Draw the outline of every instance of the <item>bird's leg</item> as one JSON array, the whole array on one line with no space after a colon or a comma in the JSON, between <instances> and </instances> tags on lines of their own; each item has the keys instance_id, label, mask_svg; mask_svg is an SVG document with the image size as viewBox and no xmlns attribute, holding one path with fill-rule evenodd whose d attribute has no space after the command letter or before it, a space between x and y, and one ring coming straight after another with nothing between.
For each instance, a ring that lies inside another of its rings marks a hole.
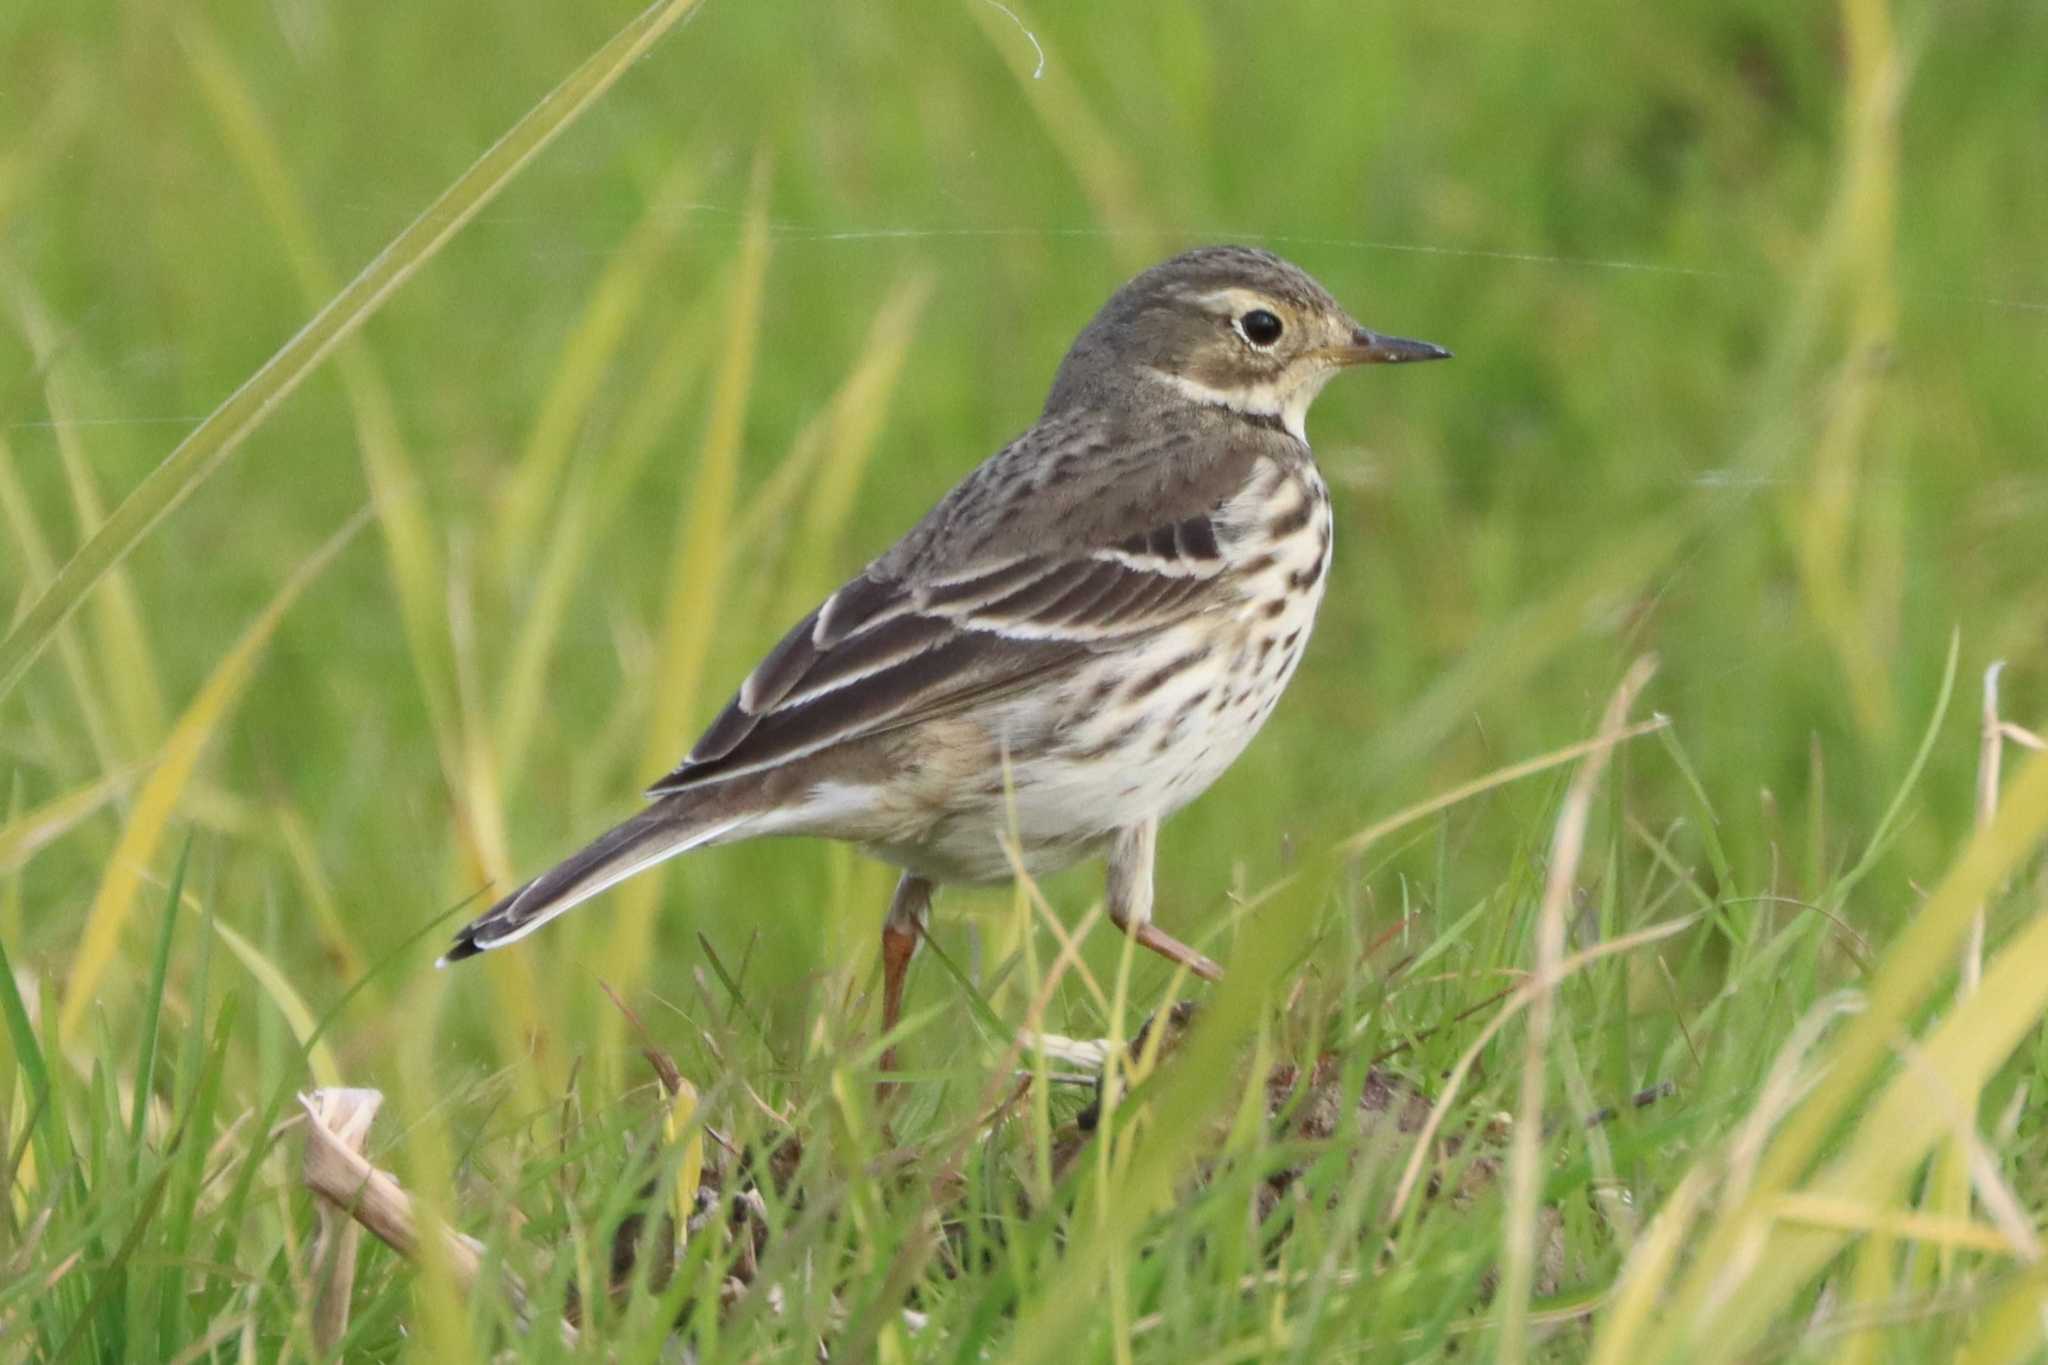
<instances>
[{"instance_id":1,"label":"bird's leg","mask_svg":"<svg viewBox=\"0 0 2048 1365\"><path fill-rule=\"evenodd\" d=\"M1152 924L1153 874L1158 822L1154 819L1117 831L1107 858L1107 900L1109 917L1118 928L1142 946L1210 981L1220 981L1223 972L1217 964Z\"/></svg>"},{"instance_id":2,"label":"bird's leg","mask_svg":"<svg viewBox=\"0 0 2048 1365\"><path fill-rule=\"evenodd\" d=\"M899 1021L907 971L923 932L933 893L932 882L906 872L898 882L882 931L883 997L883 1031L885 1035L893 1032ZM894 1047L892 1043L882 1054L880 1065L884 1073L895 1070Z\"/></svg>"}]
</instances>

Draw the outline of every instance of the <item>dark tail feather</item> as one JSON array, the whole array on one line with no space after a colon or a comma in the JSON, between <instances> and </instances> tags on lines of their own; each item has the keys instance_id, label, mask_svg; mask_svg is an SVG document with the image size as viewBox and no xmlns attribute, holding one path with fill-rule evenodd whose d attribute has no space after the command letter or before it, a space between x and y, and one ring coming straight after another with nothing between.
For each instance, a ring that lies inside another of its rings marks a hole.
<instances>
[{"instance_id":1,"label":"dark tail feather","mask_svg":"<svg viewBox=\"0 0 2048 1365\"><path fill-rule=\"evenodd\" d=\"M705 818L699 800L669 797L609 831L578 852L506 896L461 931L437 965L458 961L523 938L550 920L650 865L732 833L746 818Z\"/></svg>"}]
</instances>

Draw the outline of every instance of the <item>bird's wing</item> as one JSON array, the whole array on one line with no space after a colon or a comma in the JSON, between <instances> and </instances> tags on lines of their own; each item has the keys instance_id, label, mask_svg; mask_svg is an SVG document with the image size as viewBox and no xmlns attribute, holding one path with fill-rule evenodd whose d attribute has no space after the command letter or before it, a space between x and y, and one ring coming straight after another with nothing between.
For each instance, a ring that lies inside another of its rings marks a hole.
<instances>
[{"instance_id":1,"label":"bird's wing","mask_svg":"<svg viewBox=\"0 0 2048 1365\"><path fill-rule=\"evenodd\" d=\"M757 667L679 767L649 791L660 794L772 767L800 756L988 702L1071 666L1088 654L1185 619L1221 600L1218 580L1225 564L1215 506L1176 515L1108 544L999 555L957 556L951 567L914 576L889 574L886 555L795 626Z\"/></svg>"}]
</instances>

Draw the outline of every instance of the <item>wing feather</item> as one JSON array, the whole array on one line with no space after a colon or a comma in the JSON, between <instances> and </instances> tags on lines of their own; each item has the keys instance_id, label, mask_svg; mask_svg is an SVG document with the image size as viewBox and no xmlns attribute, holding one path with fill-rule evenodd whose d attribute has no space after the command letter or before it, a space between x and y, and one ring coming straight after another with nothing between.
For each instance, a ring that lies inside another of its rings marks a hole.
<instances>
[{"instance_id":1,"label":"wing feather","mask_svg":"<svg viewBox=\"0 0 2048 1365\"><path fill-rule=\"evenodd\" d=\"M920 582L889 577L872 565L794 627L757 667L679 767L649 791L657 795L769 768L796 758L980 704L1076 664L1095 651L1183 620L1215 600L1223 558L1210 514L1172 519L1107 549L1069 558L1041 555L1009 557Z\"/></svg>"}]
</instances>

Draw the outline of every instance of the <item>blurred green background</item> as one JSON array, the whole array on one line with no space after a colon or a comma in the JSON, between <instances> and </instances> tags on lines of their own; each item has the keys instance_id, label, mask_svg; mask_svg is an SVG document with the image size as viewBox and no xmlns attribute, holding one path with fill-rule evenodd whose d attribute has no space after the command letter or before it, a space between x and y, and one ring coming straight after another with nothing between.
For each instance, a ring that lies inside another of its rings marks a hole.
<instances>
[{"instance_id":1,"label":"blurred green background","mask_svg":"<svg viewBox=\"0 0 2048 1365\"><path fill-rule=\"evenodd\" d=\"M1455 364L1353 377L1323 397L1310 429L1338 502L1339 554L1317 637L1290 697L1243 763L1164 834L1160 916L1192 933L1289 858L1480 772L1582 738L1630 657L1663 656L1649 703L1670 714L1731 850L1793 891L1835 869L1889 799L1929 713L1951 631L1967 678L2009 656L2008 715L2032 715L2048 618L2040 376L2048 372L2047 8L2004 0L1901 9L1892 52L1858 52L1829 5L1073 5L805 6L709 0L408 283L361 334L367 389L345 388L331 362L135 553L0 711L0 796L16 816L152 764L174 720L293 569L371 498L357 392L381 393L435 561L411 597L373 525L297 601L179 799L153 877L194 829L194 886L317 1004L488 878L529 874L631 807L789 620L888 543L969 467L1031 421L1065 344L1122 278L1184 245L1247 240L1299 260L1370 325L1452 346ZM307 267L345 280L628 16L634 6L73 2L0 11L0 424L10 515L0 542L0 605L26 604L97 506L110 506L313 312ZM798 985L870 948L891 876L823 845L721 849L671 866L643 957L610 896L480 970L431 974L436 931L385 982L389 1000L446 1010L456 1038L486 1038L501 990L530 1003L524 1026L572 1033L600 1007L594 977L660 990L684 980L704 933L794 1018ZM1553 788L1496 795L1368 870L1372 915L1462 910L1535 856ZM0 919L16 961L60 982L133 800L133 782L13 869ZM1954 710L1904 849L1945 847L1967 824L1973 718ZM704 467L719 376L744 399L729 505ZM1634 799L1677 820L1695 808L1671 764L1625 766ZM758 176L769 246L757 326L744 300L744 223ZM390 1018L363 1005L339 1032L345 1062L375 1072ZM105 995L111 1009L151 936L135 926ZM1098 894L1092 869L1050 887L1071 915ZM1863 927L1878 934L1908 903L1901 874ZM265 196L281 188L311 230L294 242ZM832 396L865 361L881 370L836 409ZM928 963L913 998L947 995ZM901 368L875 356L895 325Z\"/></svg>"}]
</instances>

